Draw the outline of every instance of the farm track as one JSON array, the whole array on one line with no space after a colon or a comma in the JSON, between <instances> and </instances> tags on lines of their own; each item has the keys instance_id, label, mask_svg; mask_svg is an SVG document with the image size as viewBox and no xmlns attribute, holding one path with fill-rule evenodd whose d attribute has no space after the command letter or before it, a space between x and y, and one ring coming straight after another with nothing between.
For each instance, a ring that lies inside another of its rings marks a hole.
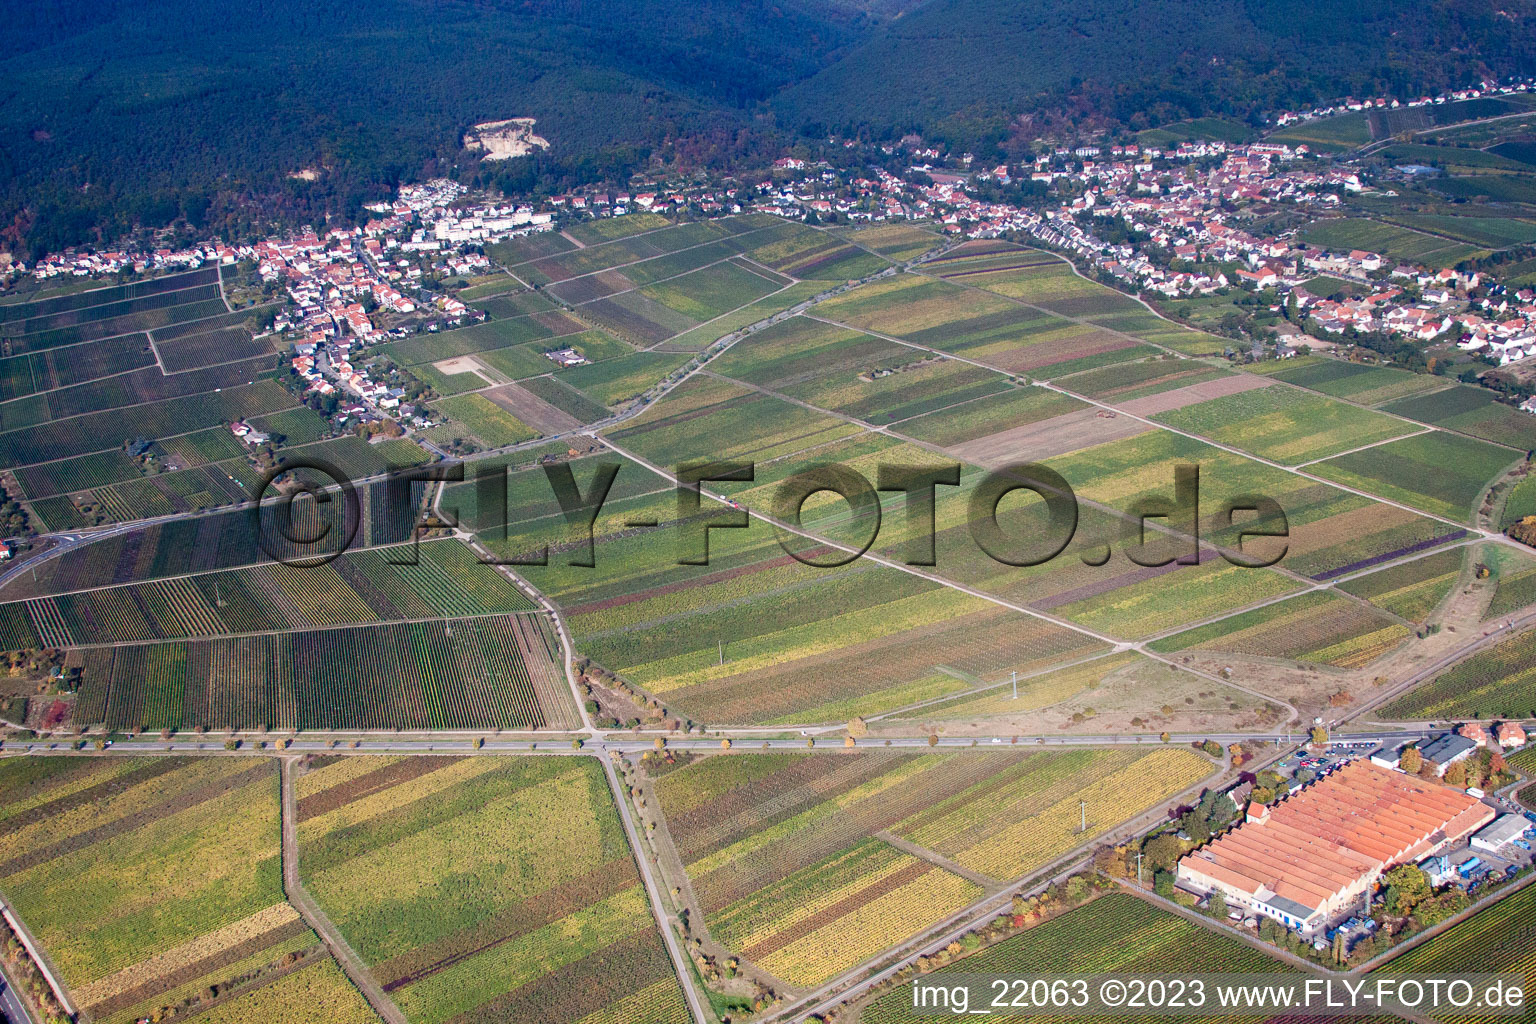
<instances>
[{"instance_id":1,"label":"farm track","mask_svg":"<svg viewBox=\"0 0 1536 1024\"><path fill-rule=\"evenodd\" d=\"M281 759L281 842L284 891L308 924L320 937L340 967L378 1015L388 1024L408 1024L406 1017L376 982L367 967L305 890L299 876L292 769L296 758L286 757Z\"/></svg>"},{"instance_id":2,"label":"farm track","mask_svg":"<svg viewBox=\"0 0 1536 1024\"><path fill-rule=\"evenodd\" d=\"M298 876L297 850L294 838L294 810L291 786L291 757L283 758L283 866L285 886L298 909L305 913L306 919L310 919L312 910L314 916L311 923L322 936L340 964L382 1016L393 1024L404 1019L392 1002L372 983L372 979L355 954L335 932L334 927L304 891ZM597 744L591 754L602 758L608 779L643 877L653 911L662 930L667 947L695 1018L701 1022L707 1019L690 979L691 971L684 956L679 949L670 921L663 908L659 888L655 880L632 821L628 804L624 796L623 788L606 755L610 753L625 753L634 754L649 748L649 743L614 743L606 741L603 736L591 723L578 698L577 703L584 726L581 731ZM1450 665L1503 638L1506 633L1515 627L1513 622L1448 654L1431 666L1427 667L1405 682L1381 694L1379 699L1374 699L1366 706L1355 710L1352 714L1345 716L1343 720L1349 720L1364 713L1371 707L1377 705L1406 690ZM849 983L852 975L868 968L862 966L812 993L798 1003L775 1015L775 1019L803 1019L804 1015L842 1001L859 988L865 987L869 982L860 983L856 988L836 992L836 986ZM996 913L999 907L1006 905L1006 898L1014 891L1022 891L1031 884L1027 882L1012 887L997 895L973 905L951 919L934 927L941 928L963 922L958 929L945 932L944 938L936 943L930 939L925 949L937 948L947 942L948 938L972 927L975 922L983 920ZM753 325L735 333L736 337L723 346L717 340L712 353L708 348L700 355L701 365L669 386L662 387L651 401L640 403L628 411L601 423L591 425L580 431L572 431L567 435L572 437L582 434L595 437L595 433L598 429L618 423L635 415L647 408L655 399L663 396L673 388L704 368L709 361L761 325ZM517 581L521 586L537 595L539 602L555 621L557 635L562 648L568 680L574 689L575 681L572 666L573 646L559 607L509 571L507 575ZM1039 737L1040 741L1068 745L1094 745L1106 742L1128 742L1130 738L1122 737ZM516 755L534 755L542 753L560 753L545 751L536 751L528 747L522 749L510 748L501 743L479 752L495 756ZM1052 875L1052 879L1061 877L1063 873L1080 868L1087 860L1080 855L1068 854L1054 865L1046 869L1048 871L1061 866L1062 861L1069 862L1064 870ZM1100 635L1065 622L1059 623L1079 632L1094 636L1121 649L1138 649L1140 645L1126 645L1109 637ZM544 438L537 441L484 453L485 456L549 443L552 439ZM609 447L666 478L671 479L665 472L647 464L608 442L602 441ZM381 737L381 741L368 740L369 749L372 753L391 748L390 740ZM959 749L974 746L975 741L968 739L964 741L942 741L946 749L953 747ZM701 741L697 744L689 743L676 745L701 749L714 749L714 741ZM419 753L423 751L402 745L411 742L396 739L394 746L402 752ZM775 741L774 746L792 746L803 747L803 740ZM1054 389L1105 408L1113 408L1072 393L1062 388ZM1518 620L1520 627L1536 621L1536 611ZM911 742L901 742L900 746L927 747L926 742L914 738ZM119 524L122 528L115 531L120 532L141 527L144 523L138 522L129 524ZM1247 458L1255 457L1239 450L1220 445L1214 445ZM807 1006L806 1001L830 995L827 1000L814 1006ZM245 754L236 751L228 756L267 756L255 751ZM1332 481L1321 480L1304 473L1297 474L1338 488ZM936 578L936 582L974 593L951 582ZM739 730L739 732L760 734L773 732L766 729ZM202 744L198 743L199 753L224 755L225 751L201 750ZM1266 463L1289 472L1297 472L1297 468L1283 466L1276 463ZM152 744L144 747L143 753L158 751L159 747ZM1352 491L1357 494L1378 501L1382 500L1366 492ZM1487 531L1479 530L1485 540L1496 539ZM128 756L142 751L123 749L119 753ZM1126 824L1134 827L1148 815L1143 815L1134 821ZM1038 891L1044 883L1037 882L1027 891ZM801 534L824 543L828 542L809 533ZM744 752L750 752L754 749L743 744L738 749ZM1213 443L1196 435L1188 434L1188 436L1207 443ZM1234 738L1253 738L1251 734L1236 734ZM1210 678L1225 685L1233 684L1211 676ZM186 514L161 518L166 519L185 518ZM1161 424L1151 424L1158 429L1171 429ZM1032 614L1027 609L1015 607L1014 610ZM908 568L898 564L891 567L904 570ZM984 594L975 593L979 597L995 600ZM1035 615L1050 621L1056 621L1047 616ZM1217 616L1213 621L1218 621L1229 616ZM1247 609L1241 609L1229 614L1236 615ZM25 570L25 563L15 568L19 570ZM904 344L900 339L890 338L889 340ZM944 353L939 353L949 358L960 358ZM869 429L884 432L881 428L869 427ZM784 524L775 524L785 529L790 529ZM768 518L754 513L760 520ZM1408 509L1418 514L1424 514L1415 509ZM915 953L902 962L909 962ZM354 975L354 971L358 972L363 980ZM841 727L826 727L834 731ZM887 951L882 957L888 957L891 951ZM77 535L57 535L63 537L72 537ZM104 531L100 536L112 535ZM793 727L786 727L782 731L788 731ZM1452 523L1464 528L1464 524ZM910 345L917 349L923 346ZM1261 602L1261 606L1272 602ZM1179 737L1180 741L1190 737ZM890 272L884 271L878 277ZM370 992L370 986L377 991ZM1037 872L1035 880L1041 876ZM995 370L995 366L986 368ZM1404 509L1408 506L1396 506ZM6 577L0 577L1 583ZM464 746L469 746L467 739ZM823 413L827 410L816 410ZM1347 491L1351 488L1340 488ZM1448 523L1452 520L1441 520ZM974 361L961 359L966 362ZM982 737L983 742L988 738ZM376 994L379 1001L375 1001ZM523 741L510 741L515 743Z\"/></svg>"}]
</instances>

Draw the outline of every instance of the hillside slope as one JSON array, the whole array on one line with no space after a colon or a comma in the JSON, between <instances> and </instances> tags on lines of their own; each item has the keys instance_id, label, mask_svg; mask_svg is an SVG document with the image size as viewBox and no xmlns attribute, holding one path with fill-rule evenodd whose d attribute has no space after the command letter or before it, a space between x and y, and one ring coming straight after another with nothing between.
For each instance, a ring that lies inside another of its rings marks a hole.
<instances>
[{"instance_id":1,"label":"hillside slope","mask_svg":"<svg viewBox=\"0 0 1536 1024\"><path fill-rule=\"evenodd\" d=\"M1210 113L1245 115L1349 94L1406 94L1465 83L1472 74L1530 72L1536 66L1529 0L1497 4L1484 0L1430 0L1409 10L1391 0L1146 0L1132 5L1114 0L932 0L915 11L887 22L811 78L788 87L774 102L784 120L797 129L810 122L833 128L925 128L931 131L992 115L1069 105L1139 127Z\"/></svg>"},{"instance_id":2,"label":"hillside slope","mask_svg":"<svg viewBox=\"0 0 1536 1024\"><path fill-rule=\"evenodd\" d=\"M1408 12L1391 0L694 0L276 0L214 5L186 0L14 0L0 41L0 248L49 249L186 218L198 229L245 232L253 214L295 222L355 210L399 181L475 167L458 143L465 127L480 121L531 115L554 148L506 184L554 188L623 173L657 150L688 164L749 164L777 151L779 133L858 129L883 138L915 128L983 153L1032 137L1043 121L1013 124L1020 112L1142 127L1212 112L1238 117L1349 92L1402 94L1465 83L1473 74L1536 70L1531 0L1427 0ZM324 169L315 183L289 177L306 168Z\"/></svg>"}]
</instances>

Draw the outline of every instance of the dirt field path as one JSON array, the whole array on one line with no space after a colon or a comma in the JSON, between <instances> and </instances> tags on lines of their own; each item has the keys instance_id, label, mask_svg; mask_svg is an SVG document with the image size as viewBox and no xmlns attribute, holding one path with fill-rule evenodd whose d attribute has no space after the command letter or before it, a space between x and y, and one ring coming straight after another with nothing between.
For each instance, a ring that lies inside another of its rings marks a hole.
<instances>
[{"instance_id":1,"label":"dirt field path","mask_svg":"<svg viewBox=\"0 0 1536 1024\"><path fill-rule=\"evenodd\" d=\"M295 908L320 938L342 969L375 1011L388 1024L408 1024L406 1017L376 982L358 955L342 937L329 919L303 888L298 872L298 854L296 838L296 814L292 772L296 757L281 758L281 800L283 884L286 895Z\"/></svg>"}]
</instances>

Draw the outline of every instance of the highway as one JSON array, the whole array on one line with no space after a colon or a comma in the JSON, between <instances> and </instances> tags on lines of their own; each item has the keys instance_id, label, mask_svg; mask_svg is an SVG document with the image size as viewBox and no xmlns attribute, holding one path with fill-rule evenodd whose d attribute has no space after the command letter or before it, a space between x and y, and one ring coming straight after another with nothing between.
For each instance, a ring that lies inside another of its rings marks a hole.
<instances>
[{"instance_id":1,"label":"highway","mask_svg":"<svg viewBox=\"0 0 1536 1024\"><path fill-rule=\"evenodd\" d=\"M6 977L0 976L0 1012L10 1024L33 1024L33 1018L27 1011L19 995L8 983Z\"/></svg>"}]
</instances>

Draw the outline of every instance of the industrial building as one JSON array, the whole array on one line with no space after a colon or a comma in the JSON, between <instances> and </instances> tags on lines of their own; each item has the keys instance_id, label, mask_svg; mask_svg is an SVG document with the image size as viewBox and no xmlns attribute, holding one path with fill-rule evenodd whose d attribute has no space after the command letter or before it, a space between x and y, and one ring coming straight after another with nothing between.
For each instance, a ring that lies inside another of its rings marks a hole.
<instances>
[{"instance_id":1,"label":"industrial building","mask_svg":"<svg viewBox=\"0 0 1536 1024\"><path fill-rule=\"evenodd\" d=\"M1465 793L1358 759L1272 807L1251 804L1246 822L1179 860L1178 884L1201 893L1221 891L1229 906L1245 908L1311 935L1376 885L1383 872L1400 863L1412 862L1462 841L1494 818L1496 811Z\"/></svg>"},{"instance_id":2,"label":"industrial building","mask_svg":"<svg viewBox=\"0 0 1536 1024\"><path fill-rule=\"evenodd\" d=\"M1521 836L1531 823L1519 814L1506 814L1474 835L1469 844L1474 848L1490 852L1497 852Z\"/></svg>"}]
</instances>

